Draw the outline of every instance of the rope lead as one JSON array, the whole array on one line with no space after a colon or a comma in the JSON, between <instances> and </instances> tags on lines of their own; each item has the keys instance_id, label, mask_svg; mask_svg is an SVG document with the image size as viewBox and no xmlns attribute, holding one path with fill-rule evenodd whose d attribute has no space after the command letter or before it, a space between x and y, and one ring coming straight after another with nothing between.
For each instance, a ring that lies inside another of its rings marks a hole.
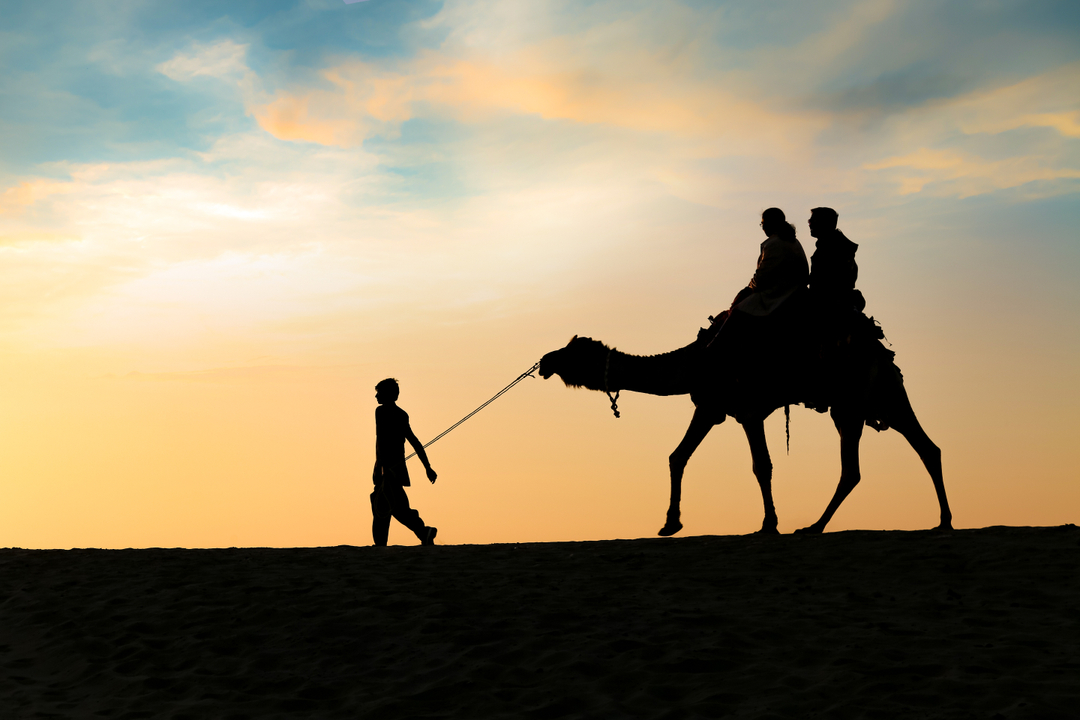
<instances>
[{"instance_id":1,"label":"rope lead","mask_svg":"<svg viewBox=\"0 0 1080 720\"><path fill-rule=\"evenodd\" d=\"M508 391L525 378L528 377L536 378L533 374L539 367L540 362L537 362L528 370L520 375L513 381L485 402L423 446L424 450L469 419ZM415 452L405 458L406 461L417 455Z\"/></svg>"}]
</instances>

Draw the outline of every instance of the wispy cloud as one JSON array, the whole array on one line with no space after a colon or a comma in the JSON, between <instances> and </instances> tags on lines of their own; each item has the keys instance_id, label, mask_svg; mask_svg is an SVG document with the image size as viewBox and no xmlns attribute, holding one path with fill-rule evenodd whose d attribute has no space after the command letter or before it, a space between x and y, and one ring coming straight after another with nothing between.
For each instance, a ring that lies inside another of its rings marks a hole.
<instances>
[{"instance_id":1,"label":"wispy cloud","mask_svg":"<svg viewBox=\"0 0 1080 720\"><path fill-rule=\"evenodd\" d=\"M1070 63L1033 77L917 106L900 115L892 127L896 134L889 142L890 147L907 147L905 152L864 163L866 170L883 172L897 183L900 195L909 195L925 191L935 195L968 197L1041 182L1037 195L1051 195L1072 190L1080 169L1076 159L1074 138L1079 136L1080 101L1068 89L1080 85L1080 64ZM1020 132L1043 129L1043 134L1036 137Z\"/></svg>"},{"instance_id":2,"label":"wispy cloud","mask_svg":"<svg viewBox=\"0 0 1080 720\"><path fill-rule=\"evenodd\" d=\"M945 109L956 118L957 126L966 134L986 133L995 134L1023 127L1041 127L1052 128L1065 137L1080 138L1080 99L1075 91L1080 85L1080 62L1073 62L1015 83L1005 84L983 91L968 94L947 103Z\"/></svg>"},{"instance_id":3,"label":"wispy cloud","mask_svg":"<svg viewBox=\"0 0 1080 720\"><path fill-rule=\"evenodd\" d=\"M507 10L491 8L493 17L479 11L461 28L456 28L441 49L422 51L412 59L385 64L349 59L322 70L320 86L289 88L266 100L254 99L247 106L263 128L278 138L341 146L354 146L375 135L395 135L403 122L417 118L449 119L467 123L489 122L500 117L523 116L624 129L645 134L690 138L709 143L723 142L741 152L797 152L827 121L821 112L786 108L781 113L770 107L762 93L746 93L738 82L728 82L721 66L701 72L711 59L708 22L683 7L664 13L635 9L613 20L600 17L570 32L558 32L557 8L516 19L509 26L526 37L509 38L497 29ZM462 9L456 6L443 11L448 17L458 18ZM548 36L536 31L544 26L553 30ZM431 22L450 24L442 15Z\"/></svg>"},{"instance_id":4,"label":"wispy cloud","mask_svg":"<svg viewBox=\"0 0 1080 720\"><path fill-rule=\"evenodd\" d=\"M1072 88L1080 78L1074 61L1023 78L1001 77L968 91L890 96L887 120L849 130L849 110L790 96L790 88L823 88L844 75L876 78L909 64L913 50L903 43L883 44L867 70L867 37L884 38L907 11L901 5L883 0L812 13L787 46L765 32L735 48L716 40L739 22L750 28L762 18L734 18L729 7L589 6L450 3L422 26L445 37L438 47L380 56L339 53L303 72L282 72L289 60L248 64L259 33L247 30L244 38L187 43L153 70L182 86L207 77L227 80L233 106L215 105L206 112L248 112L255 128L212 138L205 149L147 162L71 162L15 178L0 194L4 242L23 248L7 260L41 283L56 255L40 241L74 237L86 271L79 281L45 295L62 304L81 297L80 333L113 337L119 328L179 327L185 288L201 288L186 309L206 319L214 302L225 308L236 287L258 303L237 303L208 324L216 327L357 312L377 304L433 301L439 297L503 298L585 269L591 257L691 208L734 208L808 196L857 199L866 208L928 196L968 197L1033 184L1044 195L1071 191L1077 176L1074 148L1079 112ZM524 261L524 243L541 240L552 261ZM333 297L319 290L318 277L339 277ZM1050 132L1052 140L1018 140L1017 132ZM71 325L56 327L54 336L70 335Z\"/></svg>"},{"instance_id":5,"label":"wispy cloud","mask_svg":"<svg viewBox=\"0 0 1080 720\"><path fill-rule=\"evenodd\" d=\"M934 194L964 198L1004 189L1013 188L1039 181L1049 181L1080 178L1080 168L1056 168L1044 166L1039 158L1021 157L992 161L961 152L923 149L905 156L894 157L865 166L871 170L892 170L899 185L899 194L906 195L921 192L932 186Z\"/></svg>"},{"instance_id":6,"label":"wispy cloud","mask_svg":"<svg viewBox=\"0 0 1080 720\"><path fill-rule=\"evenodd\" d=\"M372 135L396 131L402 122L418 117L443 117L468 122L489 120L500 115L534 115L543 119L612 126L642 132L706 138L737 136L741 142L773 143L789 149L822 125L823 119L809 114L784 118L751 101L724 90L723 86L685 80L656 66L645 54L622 66L618 75L608 75L584 65L553 71L556 59L573 51L560 40L496 61L480 59L460 59L433 53L421 57L400 72L382 73L365 63L348 63L326 70L324 76L334 87L329 90L304 90L282 93L270 102L249 108L263 128L277 137L344 146L356 145Z\"/></svg>"},{"instance_id":7,"label":"wispy cloud","mask_svg":"<svg viewBox=\"0 0 1080 720\"><path fill-rule=\"evenodd\" d=\"M171 59L156 66L157 71L178 82L185 82L201 76L222 78L237 77L248 70L245 58L248 46L226 39L211 45L194 44L190 52L177 54Z\"/></svg>"},{"instance_id":8,"label":"wispy cloud","mask_svg":"<svg viewBox=\"0 0 1080 720\"><path fill-rule=\"evenodd\" d=\"M14 213L19 212L53 195L70 192L74 189L72 183L68 182L38 178L22 181L0 193L0 214Z\"/></svg>"}]
</instances>

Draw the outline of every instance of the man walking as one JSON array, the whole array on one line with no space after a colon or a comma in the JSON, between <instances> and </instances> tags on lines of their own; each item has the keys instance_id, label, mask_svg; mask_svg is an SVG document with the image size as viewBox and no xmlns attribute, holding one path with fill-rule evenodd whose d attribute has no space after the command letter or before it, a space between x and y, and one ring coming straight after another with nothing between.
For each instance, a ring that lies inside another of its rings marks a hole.
<instances>
[{"instance_id":1,"label":"man walking","mask_svg":"<svg viewBox=\"0 0 1080 720\"><path fill-rule=\"evenodd\" d=\"M436 482L437 475L430 464L423 446L411 429L408 414L395 404L401 391L396 379L388 378L376 384L376 399L380 406L376 408L376 460L373 474L374 490L370 496L373 516L372 530L374 545L387 546L391 516L416 534L422 545L433 545L438 528L426 526L415 509L411 509L405 488L411 486L404 455L404 443L408 440L425 468L430 483Z\"/></svg>"}]
</instances>

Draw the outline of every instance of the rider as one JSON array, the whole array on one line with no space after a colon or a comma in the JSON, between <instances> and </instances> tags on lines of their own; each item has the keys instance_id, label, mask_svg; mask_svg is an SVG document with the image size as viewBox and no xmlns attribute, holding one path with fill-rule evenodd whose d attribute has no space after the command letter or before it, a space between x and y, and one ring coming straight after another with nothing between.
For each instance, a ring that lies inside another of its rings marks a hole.
<instances>
[{"instance_id":1,"label":"rider","mask_svg":"<svg viewBox=\"0 0 1080 720\"><path fill-rule=\"evenodd\" d=\"M844 372L837 367L839 346L845 343L855 329L862 326L857 322L865 305L862 295L855 287L859 269L854 258L859 246L837 229L838 215L834 209L826 207L813 208L808 222L811 235L817 239L809 280L809 300L814 313L810 328L817 338L818 352L817 368L809 371L805 405L824 413L830 404L830 386L837 372Z\"/></svg>"},{"instance_id":2,"label":"rider","mask_svg":"<svg viewBox=\"0 0 1080 720\"><path fill-rule=\"evenodd\" d=\"M809 288L812 300L821 315L833 324L847 320L852 310L861 311L866 304L861 295L855 288L858 272L855 256L858 246L837 229L838 215L834 209L825 207L813 208L808 222L811 236L817 239L815 251L811 258L812 266L809 278Z\"/></svg>"},{"instance_id":3,"label":"rider","mask_svg":"<svg viewBox=\"0 0 1080 720\"><path fill-rule=\"evenodd\" d=\"M724 371L734 371L738 376L752 363L760 367L763 357L773 355L765 350L763 342L785 335L778 321L791 314L793 303L789 301L796 292L806 287L809 274L809 268L805 253L796 236L796 231L779 208L769 208L762 213L761 226L767 238L761 245L756 270L748 286L738 293L714 337L707 345L713 349L715 359Z\"/></svg>"},{"instance_id":4,"label":"rider","mask_svg":"<svg viewBox=\"0 0 1080 720\"><path fill-rule=\"evenodd\" d=\"M762 213L761 226L767 238L762 242L756 270L747 287L737 294L721 329L726 342L729 333L735 332L735 328L752 322L751 318L764 318L772 315L798 290L806 286L809 275L809 268L805 253L796 236L796 231L779 208L769 208Z\"/></svg>"}]
</instances>

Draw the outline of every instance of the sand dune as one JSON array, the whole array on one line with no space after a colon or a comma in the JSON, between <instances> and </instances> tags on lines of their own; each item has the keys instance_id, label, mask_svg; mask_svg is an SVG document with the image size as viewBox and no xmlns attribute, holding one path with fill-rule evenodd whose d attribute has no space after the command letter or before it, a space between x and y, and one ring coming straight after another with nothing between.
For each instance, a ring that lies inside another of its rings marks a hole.
<instances>
[{"instance_id":1,"label":"sand dune","mask_svg":"<svg viewBox=\"0 0 1080 720\"><path fill-rule=\"evenodd\" d=\"M1054 528L992 528L941 535L928 532L844 532L815 537L724 537L484 546L280 549L0 551L0 718L696 718L1074 718L1080 715L1080 528Z\"/></svg>"}]
</instances>

